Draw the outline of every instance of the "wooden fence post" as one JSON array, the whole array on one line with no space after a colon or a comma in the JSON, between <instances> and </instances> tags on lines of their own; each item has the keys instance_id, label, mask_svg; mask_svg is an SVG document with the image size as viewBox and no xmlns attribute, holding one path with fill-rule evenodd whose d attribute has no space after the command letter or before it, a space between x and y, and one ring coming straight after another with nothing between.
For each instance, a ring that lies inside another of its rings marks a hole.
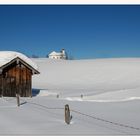
<instances>
[{"instance_id":1,"label":"wooden fence post","mask_svg":"<svg viewBox=\"0 0 140 140\"><path fill-rule=\"evenodd\" d=\"M59 98L59 94L58 93L56 97Z\"/></svg>"},{"instance_id":2,"label":"wooden fence post","mask_svg":"<svg viewBox=\"0 0 140 140\"><path fill-rule=\"evenodd\" d=\"M19 108L20 104L20 95L18 94L16 94L17 101L17 105Z\"/></svg>"},{"instance_id":3,"label":"wooden fence post","mask_svg":"<svg viewBox=\"0 0 140 140\"><path fill-rule=\"evenodd\" d=\"M72 116L70 116L70 112L69 105L67 103L65 106L65 122L68 124L70 124L70 122L72 118Z\"/></svg>"}]
</instances>

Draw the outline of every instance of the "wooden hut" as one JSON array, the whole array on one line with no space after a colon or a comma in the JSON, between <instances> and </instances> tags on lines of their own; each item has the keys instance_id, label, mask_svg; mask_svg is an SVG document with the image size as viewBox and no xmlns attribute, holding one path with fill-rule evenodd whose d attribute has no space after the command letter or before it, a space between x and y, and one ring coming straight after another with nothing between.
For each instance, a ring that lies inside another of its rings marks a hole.
<instances>
[{"instance_id":1,"label":"wooden hut","mask_svg":"<svg viewBox=\"0 0 140 140\"><path fill-rule=\"evenodd\" d=\"M33 63L32 60L31 60L24 55L20 53L16 52L6 51L1 51L0 54L0 96L5 96L14 97L17 95L15 94L20 94L21 97L31 97L32 95L32 75L35 74L39 74L38 68L37 68L36 64Z\"/></svg>"}]
</instances>

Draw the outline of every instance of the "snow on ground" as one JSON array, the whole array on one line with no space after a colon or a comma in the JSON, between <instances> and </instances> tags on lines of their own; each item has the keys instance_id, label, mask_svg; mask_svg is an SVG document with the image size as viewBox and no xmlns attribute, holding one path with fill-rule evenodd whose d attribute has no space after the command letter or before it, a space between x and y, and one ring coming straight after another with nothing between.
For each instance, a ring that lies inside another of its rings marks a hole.
<instances>
[{"instance_id":1,"label":"snow on ground","mask_svg":"<svg viewBox=\"0 0 140 140\"><path fill-rule=\"evenodd\" d=\"M32 59L38 66L41 74L33 76L33 98L22 98L20 107L16 107L16 98L4 97L0 99L0 109L1 113L0 118L0 135L140 135L140 113L139 109L140 103L140 59L138 58L105 59L83 60L53 60L44 58ZM66 104L70 105L72 120L70 125L67 125L64 121L64 107Z\"/></svg>"}]
</instances>

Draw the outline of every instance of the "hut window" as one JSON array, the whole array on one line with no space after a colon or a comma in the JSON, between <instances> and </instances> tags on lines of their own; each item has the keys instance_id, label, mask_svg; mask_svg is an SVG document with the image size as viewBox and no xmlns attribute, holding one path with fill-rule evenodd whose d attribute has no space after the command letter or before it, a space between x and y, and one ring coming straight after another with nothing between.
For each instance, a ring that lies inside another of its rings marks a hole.
<instances>
[{"instance_id":1,"label":"hut window","mask_svg":"<svg viewBox=\"0 0 140 140\"><path fill-rule=\"evenodd\" d=\"M0 69L0 74L2 74L2 69Z\"/></svg>"}]
</instances>

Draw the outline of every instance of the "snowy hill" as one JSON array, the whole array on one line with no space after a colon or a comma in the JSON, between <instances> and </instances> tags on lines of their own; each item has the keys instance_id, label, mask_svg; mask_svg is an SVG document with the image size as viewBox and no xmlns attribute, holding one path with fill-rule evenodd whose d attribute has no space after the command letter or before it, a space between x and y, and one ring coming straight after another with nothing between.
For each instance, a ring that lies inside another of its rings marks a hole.
<instances>
[{"instance_id":1,"label":"snowy hill","mask_svg":"<svg viewBox=\"0 0 140 140\"><path fill-rule=\"evenodd\" d=\"M40 69L41 74L33 77L33 87L39 89L46 89L46 93L50 91L52 92L52 91L67 97L72 96L88 95L89 96L84 98L89 99L94 99L95 97L99 99L105 99L111 100L123 99L121 100L129 99L131 96L136 97L134 96L139 97L139 93L137 96L137 90L139 90L140 86L140 59L136 58L126 58L122 59L106 59L84 60L76 60L72 61L68 60L67 61L61 60L39 59L34 60L38 65ZM92 95L96 95L97 96L92 96ZM105 95L102 93L106 93ZM101 94L103 95L98 95Z\"/></svg>"},{"instance_id":2,"label":"snowy hill","mask_svg":"<svg viewBox=\"0 0 140 140\"><path fill-rule=\"evenodd\" d=\"M140 58L131 58L109 59L80 60L53 60L45 58L38 58L32 60L39 66L40 75L33 76L33 98L22 98L20 107L16 107L16 98L4 97L0 99L0 108L1 112L0 119L0 135L140 135L140 113L139 109L140 103ZM70 107L71 113L73 117L70 125L67 125L64 121L64 106L69 103Z\"/></svg>"}]
</instances>

